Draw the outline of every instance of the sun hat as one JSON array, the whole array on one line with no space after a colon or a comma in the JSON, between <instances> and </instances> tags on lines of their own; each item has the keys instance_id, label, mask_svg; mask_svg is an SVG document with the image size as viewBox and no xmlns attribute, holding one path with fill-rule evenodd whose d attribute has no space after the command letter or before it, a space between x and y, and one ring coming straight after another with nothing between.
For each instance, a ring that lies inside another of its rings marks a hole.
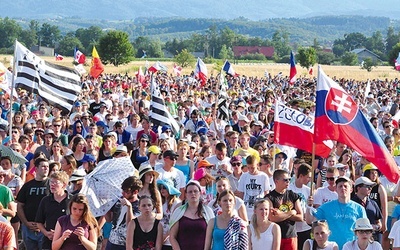
<instances>
[{"instance_id":1,"label":"sun hat","mask_svg":"<svg viewBox=\"0 0 400 250\"><path fill-rule=\"evenodd\" d=\"M174 187L172 183L168 180L157 180L157 185L163 185L167 190L170 195L174 195L179 196L181 195L181 193L178 189Z\"/></svg>"},{"instance_id":2,"label":"sun hat","mask_svg":"<svg viewBox=\"0 0 400 250\"><path fill-rule=\"evenodd\" d=\"M210 162L206 160L202 160L198 162L197 167L198 169L203 168L205 168L213 166L214 165L210 163Z\"/></svg>"},{"instance_id":3,"label":"sun hat","mask_svg":"<svg viewBox=\"0 0 400 250\"><path fill-rule=\"evenodd\" d=\"M69 182L71 182L79 180L84 179L87 174L86 173L84 169L78 169L74 170L74 171L69 179Z\"/></svg>"},{"instance_id":4,"label":"sun hat","mask_svg":"<svg viewBox=\"0 0 400 250\"><path fill-rule=\"evenodd\" d=\"M373 228L369 221L369 219L365 218L360 218L356 220L355 224L354 231L360 231L373 230Z\"/></svg>"},{"instance_id":5,"label":"sun hat","mask_svg":"<svg viewBox=\"0 0 400 250\"><path fill-rule=\"evenodd\" d=\"M377 183L370 180L369 178L365 177L360 177L355 180L355 184L353 185L357 186L362 184L370 186L374 186L378 184Z\"/></svg>"},{"instance_id":6,"label":"sun hat","mask_svg":"<svg viewBox=\"0 0 400 250\"><path fill-rule=\"evenodd\" d=\"M198 181L203 178L207 175L207 170L204 168L200 168L196 170L193 177L194 180Z\"/></svg>"},{"instance_id":7,"label":"sun hat","mask_svg":"<svg viewBox=\"0 0 400 250\"><path fill-rule=\"evenodd\" d=\"M81 161L82 163L91 162L96 162L96 158L91 154L85 154L82 160Z\"/></svg>"},{"instance_id":8,"label":"sun hat","mask_svg":"<svg viewBox=\"0 0 400 250\"><path fill-rule=\"evenodd\" d=\"M155 154L159 154L161 153L161 149L157 146L153 145L154 146L150 146L148 149L148 152Z\"/></svg>"},{"instance_id":9,"label":"sun hat","mask_svg":"<svg viewBox=\"0 0 400 250\"><path fill-rule=\"evenodd\" d=\"M159 173L153 169L149 163L144 163L140 165L139 170L139 179L141 179L146 173L153 172L155 179L157 179L159 175Z\"/></svg>"}]
</instances>

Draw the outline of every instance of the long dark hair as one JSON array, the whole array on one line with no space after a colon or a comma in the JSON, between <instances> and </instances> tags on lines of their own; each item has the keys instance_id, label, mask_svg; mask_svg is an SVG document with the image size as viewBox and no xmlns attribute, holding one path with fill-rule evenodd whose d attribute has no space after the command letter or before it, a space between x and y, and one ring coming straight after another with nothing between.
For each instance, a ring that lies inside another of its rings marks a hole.
<instances>
[{"instance_id":1,"label":"long dark hair","mask_svg":"<svg viewBox=\"0 0 400 250\"><path fill-rule=\"evenodd\" d=\"M197 208L196 215L202 218L203 218L203 213L202 215L203 209L203 202L200 196L200 200ZM185 189L185 193L187 193L187 188L190 186L196 186L201 195L201 189L200 185L195 182L190 182L186 185ZM186 200L185 201L186 203Z\"/></svg>"},{"instance_id":2,"label":"long dark hair","mask_svg":"<svg viewBox=\"0 0 400 250\"><path fill-rule=\"evenodd\" d=\"M157 198L156 192L158 192L156 181L156 179L154 175L153 176L153 182L149 184L149 186L150 196L153 201L155 208L158 208L161 204L161 200ZM145 177L147 173L145 175L144 173L141 179L139 179L143 182L141 183L145 183Z\"/></svg>"}]
</instances>

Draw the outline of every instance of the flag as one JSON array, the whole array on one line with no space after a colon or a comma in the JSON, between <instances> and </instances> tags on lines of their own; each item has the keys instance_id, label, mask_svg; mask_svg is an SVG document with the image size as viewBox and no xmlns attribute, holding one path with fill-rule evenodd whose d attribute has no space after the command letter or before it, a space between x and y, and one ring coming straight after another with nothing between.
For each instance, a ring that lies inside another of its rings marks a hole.
<instances>
[{"instance_id":1,"label":"flag","mask_svg":"<svg viewBox=\"0 0 400 250\"><path fill-rule=\"evenodd\" d=\"M175 64L174 63L174 67L173 70L176 75L177 76L181 76L181 74L182 68L179 66Z\"/></svg>"},{"instance_id":2,"label":"flag","mask_svg":"<svg viewBox=\"0 0 400 250\"><path fill-rule=\"evenodd\" d=\"M239 74L237 74L228 60L226 60L224 64L222 69L228 74L235 77L239 76Z\"/></svg>"},{"instance_id":3,"label":"flag","mask_svg":"<svg viewBox=\"0 0 400 250\"><path fill-rule=\"evenodd\" d=\"M396 60L395 61L395 67L397 71L400 71L400 51L399 54Z\"/></svg>"},{"instance_id":4,"label":"flag","mask_svg":"<svg viewBox=\"0 0 400 250\"><path fill-rule=\"evenodd\" d=\"M312 153L313 141L314 117L310 117L299 111L291 108L276 100L274 116L274 132L275 136L274 139L276 144L291 146ZM316 149L315 154L322 157L328 157L333 147L333 141L325 141L316 145Z\"/></svg>"},{"instance_id":5,"label":"flag","mask_svg":"<svg viewBox=\"0 0 400 250\"><path fill-rule=\"evenodd\" d=\"M80 75L76 70L44 61L26 48L18 42L16 42L15 51L15 76L15 88L21 88L39 95L42 99L50 105L57 107L62 110L63 114L67 114L71 110L73 105L81 91Z\"/></svg>"},{"instance_id":6,"label":"flag","mask_svg":"<svg viewBox=\"0 0 400 250\"><path fill-rule=\"evenodd\" d=\"M218 100L218 118L227 122L229 122L230 118L229 108L228 106L227 99L223 97L220 97Z\"/></svg>"},{"instance_id":7,"label":"flag","mask_svg":"<svg viewBox=\"0 0 400 250\"><path fill-rule=\"evenodd\" d=\"M74 58L75 62L77 62L79 64L84 64L86 60L86 56L80 51L75 47L74 52Z\"/></svg>"},{"instance_id":8,"label":"flag","mask_svg":"<svg viewBox=\"0 0 400 250\"><path fill-rule=\"evenodd\" d=\"M56 53L54 54L55 56L56 61L60 61L64 59L65 58L61 55Z\"/></svg>"},{"instance_id":9,"label":"flag","mask_svg":"<svg viewBox=\"0 0 400 250\"><path fill-rule=\"evenodd\" d=\"M90 75L94 77L94 78L98 78L100 74L104 71L104 67L101 61L97 51L94 45L92 52L92 65L90 71Z\"/></svg>"},{"instance_id":10,"label":"flag","mask_svg":"<svg viewBox=\"0 0 400 250\"><path fill-rule=\"evenodd\" d=\"M143 54L141 58L142 59L146 57L147 55L145 50L142 50Z\"/></svg>"},{"instance_id":11,"label":"flag","mask_svg":"<svg viewBox=\"0 0 400 250\"><path fill-rule=\"evenodd\" d=\"M203 86L205 85L207 81L207 77L208 73L207 68L204 62L198 57L194 73L195 77L197 77L199 78L201 82L201 86Z\"/></svg>"},{"instance_id":12,"label":"flag","mask_svg":"<svg viewBox=\"0 0 400 250\"><path fill-rule=\"evenodd\" d=\"M0 61L0 88L6 92L6 93L11 94L12 78L12 74ZM17 98L18 97L15 90L14 93L14 94Z\"/></svg>"},{"instance_id":13,"label":"flag","mask_svg":"<svg viewBox=\"0 0 400 250\"><path fill-rule=\"evenodd\" d=\"M137 80L139 83L144 84L145 82L145 75L144 75L142 70L141 67L142 66L140 66L136 75Z\"/></svg>"},{"instance_id":14,"label":"flag","mask_svg":"<svg viewBox=\"0 0 400 250\"><path fill-rule=\"evenodd\" d=\"M327 76L319 66L316 101L316 113L314 133L314 139L316 143L326 140L334 140L345 144L359 153L369 161L378 167L379 170L392 182L397 183L399 176L399 171L397 165L378 134L372 125L363 114L352 98L334 81Z\"/></svg>"},{"instance_id":15,"label":"flag","mask_svg":"<svg viewBox=\"0 0 400 250\"><path fill-rule=\"evenodd\" d=\"M151 82L151 105L150 112L149 116L153 124L158 126L169 125L172 129L175 135L180 132L179 131L179 126L177 122L172 116L165 105L165 103L162 95L154 77L152 77Z\"/></svg>"},{"instance_id":16,"label":"flag","mask_svg":"<svg viewBox=\"0 0 400 250\"><path fill-rule=\"evenodd\" d=\"M314 68L310 67L309 72L308 72L311 77L313 74L313 69Z\"/></svg>"},{"instance_id":17,"label":"flag","mask_svg":"<svg viewBox=\"0 0 400 250\"><path fill-rule=\"evenodd\" d=\"M371 90L371 83L369 79L368 80L367 85L365 89L364 95L364 99L366 99Z\"/></svg>"},{"instance_id":18,"label":"flag","mask_svg":"<svg viewBox=\"0 0 400 250\"><path fill-rule=\"evenodd\" d=\"M290 58L290 72L289 83L293 85L295 83L296 79L297 70L296 69L295 58L293 52L294 51L291 51Z\"/></svg>"},{"instance_id":19,"label":"flag","mask_svg":"<svg viewBox=\"0 0 400 250\"><path fill-rule=\"evenodd\" d=\"M151 73L156 73L158 71L164 72L165 74L168 70L168 68L164 65L162 64L158 61L154 64L149 68L148 67L148 71L153 72Z\"/></svg>"},{"instance_id":20,"label":"flag","mask_svg":"<svg viewBox=\"0 0 400 250\"><path fill-rule=\"evenodd\" d=\"M87 72L83 66L83 64L77 64L79 65L74 65L74 67L81 76L86 74Z\"/></svg>"}]
</instances>

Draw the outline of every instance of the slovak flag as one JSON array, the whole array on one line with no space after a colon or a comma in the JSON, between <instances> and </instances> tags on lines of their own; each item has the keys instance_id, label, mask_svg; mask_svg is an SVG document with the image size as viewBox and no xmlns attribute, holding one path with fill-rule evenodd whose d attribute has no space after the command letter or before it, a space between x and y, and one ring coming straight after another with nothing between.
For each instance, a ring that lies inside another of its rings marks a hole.
<instances>
[{"instance_id":1,"label":"slovak flag","mask_svg":"<svg viewBox=\"0 0 400 250\"><path fill-rule=\"evenodd\" d=\"M181 75L182 67L178 66L179 65L174 64L173 70L176 75L176 76L180 76Z\"/></svg>"},{"instance_id":2,"label":"slovak flag","mask_svg":"<svg viewBox=\"0 0 400 250\"><path fill-rule=\"evenodd\" d=\"M199 78L201 82L201 86L203 86L205 85L207 81L207 77L208 73L207 68L204 62L198 57L197 62L195 68L194 75Z\"/></svg>"},{"instance_id":3,"label":"slovak flag","mask_svg":"<svg viewBox=\"0 0 400 250\"><path fill-rule=\"evenodd\" d=\"M400 51L398 57L395 61L395 67L397 71L400 71Z\"/></svg>"},{"instance_id":4,"label":"slovak flag","mask_svg":"<svg viewBox=\"0 0 400 250\"><path fill-rule=\"evenodd\" d=\"M325 140L334 140L345 144L352 148L372 163L393 183L397 183L399 176L399 169L392 156L387 149L377 132L367 118L363 114L356 103L347 92L334 81L327 76L319 65L318 70L318 76L316 100L316 108L314 134L314 142L319 143Z\"/></svg>"},{"instance_id":5,"label":"slovak flag","mask_svg":"<svg viewBox=\"0 0 400 250\"><path fill-rule=\"evenodd\" d=\"M75 47L74 52L74 58L75 62L77 62L79 64L84 64L86 60L86 56L80 51Z\"/></svg>"},{"instance_id":6,"label":"slovak flag","mask_svg":"<svg viewBox=\"0 0 400 250\"><path fill-rule=\"evenodd\" d=\"M274 142L277 144L289 146L293 147L312 153L313 144L314 122L314 116L308 116L301 112L297 110L291 108L276 100L274 116ZM315 154L322 157L328 157L333 147L333 141L323 141L325 142L316 145L316 149Z\"/></svg>"},{"instance_id":7,"label":"slovak flag","mask_svg":"<svg viewBox=\"0 0 400 250\"><path fill-rule=\"evenodd\" d=\"M297 70L296 67L295 58L293 52L294 51L291 51L290 58L290 71L289 82L292 86L295 83L296 79Z\"/></svg>"},{"instance_id":8,"label":"slovak flag","mask_svg":"<svg viewBox=\"0 0 400 250\"><path fill-rule=\"evenodd\" d=\"M54 54L55 56L56 61L60 61L64 59L65 58L61 55L57 53Z\"/></svg>"},{"instance_id":9,"label":"slovak flag","mask_svg":"<svg viewBox=\"0 0 400 250\"><path fill-rule=\"evenodd\" d=\"M228 60L226 60L224 64L222 69L228 74L234 77L236 77L240 75L238 74L237 74Z\"/></svg>"}]
</instances>

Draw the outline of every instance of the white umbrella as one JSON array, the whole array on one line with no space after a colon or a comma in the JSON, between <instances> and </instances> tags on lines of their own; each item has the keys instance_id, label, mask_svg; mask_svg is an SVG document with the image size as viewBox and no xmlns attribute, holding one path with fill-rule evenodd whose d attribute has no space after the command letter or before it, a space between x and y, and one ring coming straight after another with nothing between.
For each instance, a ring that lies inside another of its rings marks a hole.
<instances>
[{"instance_id":1,"label":"white umbrella","mask_svg":"<svg viewBox=\"0 0 400 250\"><path fill-rule=\"evenodd\" d=\"M102 216L106 214L122 195L121 184L127 178L134 175L135 169L129 157L123 157L121 158L117 158L101 161L93 171L85 177L84 183L80 193L85 194L88 199L91 211L95 217Z\"/></svg>"},{"instance_id":2,"label":"white umbrella","mask_svg":"<svg viewBox=\"0 0 400 250\"><path fill-rule=\"evenodd\" d=\"M6 156L10 157L11 160L13 164L23 165L24 164L27 162L26 158L21 154L20 153L13 150L9 147L8 146L0 145L0 155L2 156Z\"/></svg>"}]
</instances>

